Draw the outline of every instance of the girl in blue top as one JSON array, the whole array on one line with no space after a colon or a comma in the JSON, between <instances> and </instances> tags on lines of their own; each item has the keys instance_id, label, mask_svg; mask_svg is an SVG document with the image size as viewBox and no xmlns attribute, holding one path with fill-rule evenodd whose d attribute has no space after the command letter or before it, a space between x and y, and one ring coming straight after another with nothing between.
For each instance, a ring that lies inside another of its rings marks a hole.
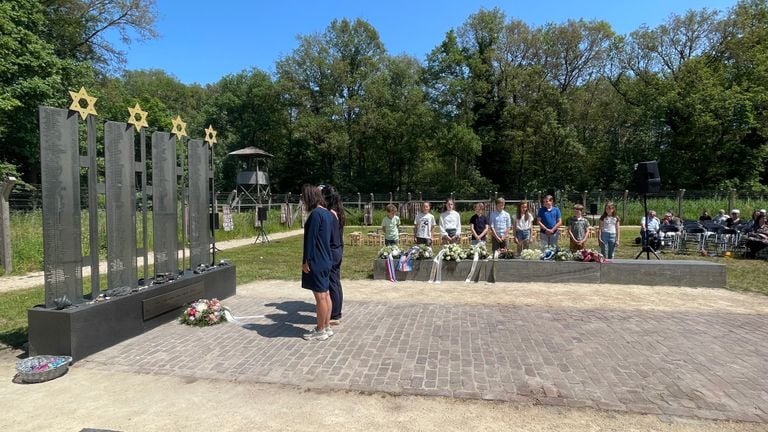
<instances>
[{"instance_id":1,"label":"girl in blue top","mask_svg":"<svg viewBox=\"0 0 768 432\"><path fill-rule=\"evenodd\" d=\"M310 212L304 227L304 235L302 265L302 287L313 291L316 303L317 325L312 331L303 335L305 340L326 340L331 334L329 327L331 300L328 292L330 285L330 275L333 264L331 248L331 238L333 231L337 231L337 225L333 215L326 208L320 189L315 186L303 185L302 198L306 207Z\"/></svg>"}]
</instances>

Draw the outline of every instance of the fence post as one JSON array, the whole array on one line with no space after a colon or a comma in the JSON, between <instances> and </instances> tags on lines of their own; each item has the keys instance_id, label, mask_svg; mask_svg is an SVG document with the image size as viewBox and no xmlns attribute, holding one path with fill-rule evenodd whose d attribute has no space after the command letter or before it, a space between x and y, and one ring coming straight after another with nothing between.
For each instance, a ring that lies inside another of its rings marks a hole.
<instances>
[{"instance_id":1,"label":"fence post","mask_svg":"<svg viewBox=\"0 0 768 432\"><path fill-rule=\"evenodd\" d=\"M12 262L12 256L9 207L9 200L10 194L16 182L15 177L9 177L4 182L0 183L0 261L4 267L5 274L11 273L13 269Z\"/></svg>"},{"instance_id":2,"label":"fence post","mask_svg":"<svg viewBox=\"0 0 768 432\"><path fill-rule=\"evenodd\" d=\"M627 219L627 203L629 190L624 190L623 198L622 211L622 216L621 221L626 221ZM622 222L625 223L627 223L626 222Z\"/></svg>"},{"instance_id":3,"label":"fence post","mask_svg":"<svg viewBox=\"0 0 768 432\"><path fill-rule=\"evenodd\" d=\"M582 206L585 208L583 209L588 209L587 202L588 191L586 189L582 194Z\"/></svg>"},{"instance_id":4,"label":"fence post","mask_svg":"<svg viewBox=\"0 0 768 432\"><path fill-rule=\"evenodd\" d=\"M359 192L357 193L358 199L358 212L360 211L362 207L361 202L361 193Z\"/></svg>"},{"instance_id":5,"label":"fence post","mask_svg":"<svg viewBox=\"0 0 768 432\"><path fill-rule=\"evenodd\" d=\"M734 208L735 198L736 194L736 190L734 189L730 189L728 197L728 211L729 215L730 213Z\"/></svg>"},{"instance_id":6,"label":"fence post","mask_svg":"<svg viewBox=\"0 0 768 432\"><path fill-rule=\"evenodd\" d=\"M599 214L600 212L601 206L602 190L600 189L598 189L597 200L597 208Z\"/></svg>"},{"instance_id":7,"label":"fence post","mask_svg":"<svg viewBox=\"0 0 768 432\"><path fill-rule=\"evenodd\" d=\"M393 202L393 193L391 192L389 192L389 203L392 204Z\"/></svg>"},{"instance_id":8,"label":"fence post","mask_svg":"<svg viewBox=\"0 0 768 432\"><path fill-rule=\"evenodd\" d=\"M686 190L681 188L678 192L678 204L677 215L680 220L685 220L684 217L683 213L682 208L683 197Z\"/></svg>"}]
</instances>

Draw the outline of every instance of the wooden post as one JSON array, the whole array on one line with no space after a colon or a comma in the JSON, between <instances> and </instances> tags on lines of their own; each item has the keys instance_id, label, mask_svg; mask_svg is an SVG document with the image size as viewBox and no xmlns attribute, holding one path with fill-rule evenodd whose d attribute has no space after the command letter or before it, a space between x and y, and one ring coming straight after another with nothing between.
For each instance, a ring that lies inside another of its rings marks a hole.
<instances>
[{"instance_id":1,"label":"wooden post","mask_svg":"<svg viewBox=\"0 0 768 432\"><path fill-rule=\"evenodd\" d=\"M677 213L678 219L679 217L681 221L685 219L684 218L682 208L683 197L686 190L681 188L678 192L678 209Z\"/></svg>"},{"instance_id":2,"label":"wooden post","mask_svg":"<svg viewBox=\"0 0 768 432\"><path fill-rule=\"evenodd\" d=\"M629 190L625 190L623 195L622 210L622 216L621 221L626 221L627 203ZM625 225L626 222L621 222Z\"/></svg>"},{"instance_id":3,"label":"wooden post","mask_svg":"<svg viewBox=\"0 0 768 432\"><path fill-rule=\"evenodd\" d=\"M12 251L10 227L9 200L10 194L17 180L13 177L9 177L4 182L0 183L0 259L6 275L12 272L13 268L12 263Z\"/></svg>"},{"instance_id":4,"label":"wooden post","mask_svg":"<svg viewBox=\"0 0 768 432\"><path fill-rule=\"evenodd\" d=\"M389 203L392 204L393 202L393 193L391 192L389 192Z\"/></svg>"},{"instance_id":5,"label":"wooden post","mask_svg":"<svg viewBox=\"0 0 768 432\"><path fill-rule=\"evenodd\" d=\"M362 207L361 198L361 193L359 192L357 193L358 199L358 211L360 211Z\"/></svg>"},{"instance_id":6,"label":"wooden post","mask_svg":"<svg viewBox=\"0 0 768 432\"><path fill-rule=\"evenodd\" d=\"M731 189L729 192L728 199L728 211L729 215L730 213L734 208L735 203L736 191L735 189Z\"/></svg>"},{"instance_id":7,"label":"wooden post","mask_svg":"<svg viewBox=\"0 0 768 432\"><path fill-rule=\"evenodd\" d=\"M587 202L588 191L586 189L582 194L582 206L585 208L583 209L588 209Z\"/></svg>"}]
</instances>

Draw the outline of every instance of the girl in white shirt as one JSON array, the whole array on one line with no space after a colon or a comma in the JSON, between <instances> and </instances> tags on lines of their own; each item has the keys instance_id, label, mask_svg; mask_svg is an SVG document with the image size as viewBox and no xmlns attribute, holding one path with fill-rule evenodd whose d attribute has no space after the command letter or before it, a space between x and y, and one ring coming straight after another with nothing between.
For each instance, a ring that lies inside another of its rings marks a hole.
<instances>
[{"instance_id":1,"label":"girl in white shirt","mask_svg":"<svg viewBox=\"0 0 768 432\"><path fill-rule=\"evenodd\" d=\"M611 201L607 201L604 211L600 218L599 227L599 237L598 237L601 253L606 259L613 259L615 248L619 246L620 240L620 221L616 213L616 209L615 204Z\"/></svg>"},{"instance_id":2,"label":"girl in white shirt","mask_svg":"<svg viewBox=\"0 0 768 432\"><path fill-rule=\"evenodd\" d=\"M460 214L454 210L455 204L452 199L448 199L445 204L444 210L440 215L440 222L439 224L442 238L444 244L454 244L459 243L461 230Z\"/></svg>"},{"instance_id":3,"label":"girl in white shirt","mask_svg":"<svg viewBox=\"0 0 768 432\"><path fill-rule=\"evenodd\" d=\"M517 256L519 256L522 250L530 248L533 222L533 217L529 209L529 205L527 201L522 201L518 204L516 213L512 219L512 225L514 232L514 242L517 246Z\"/></svg>"}]
</instances>

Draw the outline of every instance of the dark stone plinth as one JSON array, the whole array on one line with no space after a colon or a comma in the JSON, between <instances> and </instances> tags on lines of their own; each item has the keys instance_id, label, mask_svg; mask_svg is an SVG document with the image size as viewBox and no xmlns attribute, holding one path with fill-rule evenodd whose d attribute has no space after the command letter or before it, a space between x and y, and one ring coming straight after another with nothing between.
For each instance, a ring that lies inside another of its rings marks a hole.
<instances>
[{"instance_id":1,"label":"dark stone plinth","mask_svg":"<svg viewBox=\"0 0 768 432\"><path fill-rule=\"evenodd\" d=\"M160 325L178 318L185 303L199 299L190 297L204 292L203 298L215 298L222 299L235 295L236 291L235 279L236 275L235 266L224 266L199 275L188 271L183 277L168 283L149 287L135 293L125 296L115 297L107 301L93 304L85 304L59 311L51 309L35 308L28 310L29 335L29 347L30 355L70 355L76 361L96 352L143 333ZM145 316L147 305L154 306L154 312ZM167 302L169 298L175 298L177 302L174 306Z\"/></svg>"},{"instance_id":2,"label":"dark stone plinth","mask_svg":"<svg viewBox=\"0 0 768 432\"><path fill-rule=\"evenodd\" d=\"M726 265L704 261L684 260L616 260L606 263L582 262L530 261L517 259L513 260L482 261L478 263L478 269L473 281L503 282L546 282L651 285L718 288L726 288ZM457 263L444 261L441 280L446 281L464 281L469 273L472 262L468 260ZM433 263L432 259L414 261L412 272L396 272L397 281L409 280L428 281ZM386 280L386 260L374 259L373 278Z\"/></svg>"}]
</instances>

